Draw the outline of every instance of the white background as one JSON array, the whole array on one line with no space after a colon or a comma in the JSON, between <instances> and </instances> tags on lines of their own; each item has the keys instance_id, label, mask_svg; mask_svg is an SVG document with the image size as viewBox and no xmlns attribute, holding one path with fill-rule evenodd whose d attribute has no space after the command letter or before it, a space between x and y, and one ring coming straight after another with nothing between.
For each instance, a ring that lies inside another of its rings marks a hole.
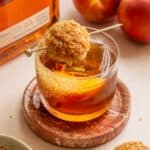
<instances>
[{"instance_id":1,"label":"white background","mask_svg":"<svg viewBox=\"0 0 150 150\"><path fill-rule=\"evenodd\" d=\"M150 46L148 45L146 46L138 44L128 39L122 32L119 28L109 31L108 33L113 36L118 43L120 48L119 74L119 76L127 85L131 93L132 101L131 116L128 124L124 131L120 135L110 142L101 146L89 150L112 150L116 144L122 143L123 141L136 140L140 140L150 145ZM34 61L33 57L28 58L24 55L22 55L14 60L0 67L0 134L5 134L17 137L24 141L28 144L35 150L61 150L65 149L50 144L44 141L38 137L29 129L24 120L21 108L22 98L23 93L26 86L31 79L35 76L34 65ZM71 0L61 0L61 10L60 14L61 14L60 20L73 18L83 24L101 28L109 24L99 25L93 25L86 22L77 12L74 8Z\"/></svg>"}]
</instances>

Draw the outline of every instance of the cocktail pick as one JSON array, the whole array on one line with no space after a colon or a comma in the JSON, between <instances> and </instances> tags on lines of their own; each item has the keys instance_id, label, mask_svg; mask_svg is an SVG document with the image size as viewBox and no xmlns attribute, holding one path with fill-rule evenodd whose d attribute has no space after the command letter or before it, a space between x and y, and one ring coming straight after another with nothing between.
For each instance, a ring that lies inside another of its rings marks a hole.
<instances>
[{"instance_id":1,"label":"cocktail pick","mask_svg":"<svg viewBox=\"0 0 150 150\"><path fill-rule=\"evenodd\" d=\"M114 24L116 25L109 26L102 29L98 29L90 27L87 26L87 28L95 30L95 31L90 32L89 35L95 34L106 31L110 30L114 28L116 28L122 26L122 24Z\"/></svg>"},{"instance_id":2,"label":"cocktail pick","mask_svg":"<svg viewBox=\"0 0 150 150\"><path fill-rule=\"evenodd\" d=\"M88 29L95 30L93 31L88 34L91 35L106 31L110 30L114 28L116 28L122 26L122 24L114 24L116 25L109 26L102 29L98 29L87 26L84 27L87 27ZM47 47L42 47L44 48L36 49L32 49L30 48L26 49L24 53L26 54L26 56L30 57L32 54L33 53L37 51L39 51L47 49Z\"/></svg>"},{"instance_id":3,"label":"cocktail pick","mask_svg":"<svg viewBox=\"0 0 150 150\"><path fill-rule=\"evenodd\" d=\"M26 49L24 53L25 53L27 57L30 57L32 54L33 53L37 51L39 51L47 49L47 47L43 47L43 48L36 49L32 49L30 48Z\"/></svg>"}]
</instances>

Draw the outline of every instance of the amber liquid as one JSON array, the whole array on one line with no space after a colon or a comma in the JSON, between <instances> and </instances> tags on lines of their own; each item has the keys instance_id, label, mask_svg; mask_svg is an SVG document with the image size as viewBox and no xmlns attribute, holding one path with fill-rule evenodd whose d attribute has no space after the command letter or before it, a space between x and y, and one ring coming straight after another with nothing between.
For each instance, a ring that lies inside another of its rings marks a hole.
<instances>
[{"instance_id":1,"label":"amber liquid","mask_svg":"<svg viewBox=\"0 0 150 150\"><path fill-rule=\"evenodd\" d=\"M59 98L59 94L58 92L56 97L56 95L47 94L41 89L42 92L45 97L46 102L49 106L53 108L59 112L71 115L83 115L93 113L98 111L99 115L104 113L108 108L113 98L115 90L116 84L116 72L115 72L110 75L106 77L104 77L105 82L104 85L100 86L97 88L90 91L89 92L78 95L73 94L65 96L60 96ZM68 66L62 71L67 74L78 77L93 77L97 75L98 76L103 73L102 66L103 65L107 66L108 64L103 64L104 58L104 46L101 44L93 43L90 51L85 62L76 66L72 66L72 67ZM48 60L42 58L44 58L42 55L41 59L45 66L49 69L53 71L57 69L58 63L53 60ZM115 60L114 55L110 53L109 53L109 62L107 62L108 60L105 60L110 66L112 66ZM58 116L55 114L56 117L60 118L65 120L67 118L62 118ZM92 116L93 119L96 116ZM40 79L39 81L39 86L40 84ZM84 119L88 120L86 117ZM97 77L100 78L104 78L102 77Z\"/></svg>"},{"instance_id":2,"label":"amber liquid","mask_svg":"<svg viewBox=\"0 0 150 150\"><path fill-rule=\"evenodd\" d=\"M49 22L41 27L32 32L16 41L15 41L12 43L10 43L4 47L0 48L0 65L7 62L8 61L20 54L28 47L34 47L39 39L40 39L45 32L48 27L58 19L59 15L59 0L0 0L0 32L5 30L13 26L27 18L37 13L41 10L47 7L49 7L50 12L49 17Z\"/></svg>"}]
</instances>

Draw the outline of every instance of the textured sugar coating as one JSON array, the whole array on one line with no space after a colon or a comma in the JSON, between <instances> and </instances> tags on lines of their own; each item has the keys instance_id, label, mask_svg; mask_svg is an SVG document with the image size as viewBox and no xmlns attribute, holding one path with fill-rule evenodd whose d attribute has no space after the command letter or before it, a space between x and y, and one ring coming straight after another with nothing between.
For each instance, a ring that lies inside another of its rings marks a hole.
<instances>
[{"instance_id":1,"label":"textured sugar coating","mask_svg":"<svg viewBox=\"0 0 150 150\"><path fill-rule=\"evenodd\" d=\"M89 35L85 27L82 26L78 23L72 20L65 20L67 21L62 21L54 24L49 30L46 37L46 44L48 48L48 52L50 57L58 61L64 62L70 65L71 65L80 61L82 61L86 58L87 54L90 49L90 40Z\"/></svg>"},{"instance_id":2,"label":"textured sugar coating","mask_svg":"<svg viewBox=\"0 0 150 150\"><path fill-rule=\"evenodd\" d=\"M150 150L150 147L145 146L142 142L126 142L128 143L124 143L116 147L115 150Z\"/></svg>"}]
</instances>

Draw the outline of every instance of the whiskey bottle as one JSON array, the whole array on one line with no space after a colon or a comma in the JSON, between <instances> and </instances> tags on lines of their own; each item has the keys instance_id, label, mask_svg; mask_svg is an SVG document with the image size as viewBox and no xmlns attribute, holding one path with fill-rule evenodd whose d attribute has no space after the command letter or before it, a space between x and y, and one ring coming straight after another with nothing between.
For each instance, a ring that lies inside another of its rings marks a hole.
<instances>
[{"instance_id":1,"label":"whiskey bottle","mask_svg":"<svg viewBox=\"0 0 150 150\"><path fill-rule=\"evenodd\" d=\"M34 46L36 43L41 37L49 26L54 23L58 19L59 15L59 0L0 0L0 65L3 64L19 55L20 54L24 51L26 47Z\"/></svg>"}]
</instances>

